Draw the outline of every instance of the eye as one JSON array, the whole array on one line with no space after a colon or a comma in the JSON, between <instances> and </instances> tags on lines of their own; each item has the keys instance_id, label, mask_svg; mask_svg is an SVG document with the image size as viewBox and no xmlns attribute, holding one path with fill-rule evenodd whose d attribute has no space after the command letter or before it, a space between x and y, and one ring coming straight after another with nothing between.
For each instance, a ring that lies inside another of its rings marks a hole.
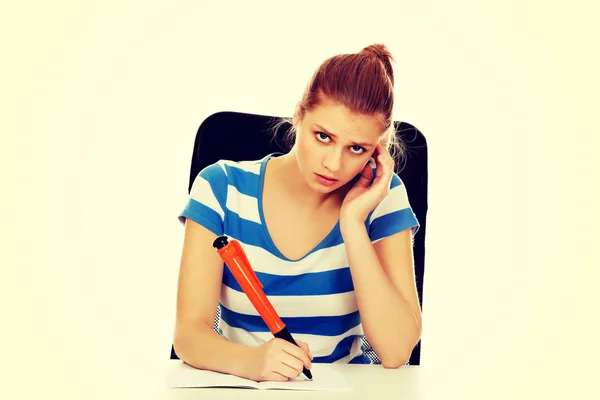
<instances>
[{"instance_id":1,"label":"eye","mask_svg":"<svg viewBox=\"0 0 600 400\"><path fill-rule=\"evenodd\" d=\"M316 132L316 136L319 141L324 142L326 143L329 138L330 140L330 137L326 134L322 132Z\"/></svg>"},{"instance_id":2,"label":"eye","mask_svg":"<svg viewBox=\"0 0 600 400\"><path fill-rule=\"evenodd\" d=\"M353 153L357 154L361 154L365 152L367 150L363 148L363 147L355 145L353 146L351 146Z\"/></svg>"}]
</instances>

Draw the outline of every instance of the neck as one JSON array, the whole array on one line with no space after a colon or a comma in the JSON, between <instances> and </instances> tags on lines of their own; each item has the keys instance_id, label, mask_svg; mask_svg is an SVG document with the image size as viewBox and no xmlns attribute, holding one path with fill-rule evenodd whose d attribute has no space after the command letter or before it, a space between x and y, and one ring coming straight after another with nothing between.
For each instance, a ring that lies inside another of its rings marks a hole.
<instances>
[{"instance_id":1,"label":"neck","mask_svg":"<svg viewBox=\"0 0 600 400\"><path fill-rule=\"evenodd\" d=\"M292 198L297 200L301 207L310 210L316 210L325 207L334 207L340 205L343 198L343 187L328 193L319 193L310 187L302 175L299 169L295 153L293 148L290 152L282 156L274 158L270 161L271 166L270 175L277 181L279 186Z\"/></svg>"}]
</instances>

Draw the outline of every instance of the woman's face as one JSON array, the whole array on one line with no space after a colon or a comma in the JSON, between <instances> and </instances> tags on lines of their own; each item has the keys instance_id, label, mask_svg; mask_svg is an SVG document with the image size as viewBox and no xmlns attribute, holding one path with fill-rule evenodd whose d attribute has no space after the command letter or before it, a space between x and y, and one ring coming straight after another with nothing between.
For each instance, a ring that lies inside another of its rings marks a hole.
<instances>
[{"instance_id":1,"label":"woman's face","mask_svg":"<svg viewBox=\"0 0 600 400\"><path fill-rule=\"evenodd\" d=\"M383 137L381 124L378 119L370 116L352 115L344 106L327 100L310 112L305 113L304 118L300 121L296 121L296 138L294 149L299 168L301 173L310 187L321 193L329 193L345 185L361 172L369 160L377 145Z\"/></svg>"}]
</instances>

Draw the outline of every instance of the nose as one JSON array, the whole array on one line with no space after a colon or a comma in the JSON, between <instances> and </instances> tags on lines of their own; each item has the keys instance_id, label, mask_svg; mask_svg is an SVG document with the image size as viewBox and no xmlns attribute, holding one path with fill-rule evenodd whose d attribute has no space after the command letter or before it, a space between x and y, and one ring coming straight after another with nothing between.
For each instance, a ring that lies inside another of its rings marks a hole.
<instances>
[{"instance_id":1,"label":"nose","mask_svg":"<svg viewBox=\"0 0 600 400\"><path fill-rule=\"evenodd\" d=\"M323 160L323 166L330 171L334 173L338 172L341 167L341 151L337 150L327 151Z\"/></svg>"}]
</instances>

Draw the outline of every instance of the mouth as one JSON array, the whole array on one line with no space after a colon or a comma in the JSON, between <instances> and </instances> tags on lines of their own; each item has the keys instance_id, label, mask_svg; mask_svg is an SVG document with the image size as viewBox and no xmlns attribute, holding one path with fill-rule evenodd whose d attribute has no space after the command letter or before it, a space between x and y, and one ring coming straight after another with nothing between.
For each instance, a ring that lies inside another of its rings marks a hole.
<instances>
[{"instance_id":1,"label":"mouth","mask_svg":"<svg viewBox=\"0 0 600 400\"><path fill-rule=\"evenodd\" d=\"M334 184L339 180L334 178L333 178L315 173L315 175L318 181L322 184L326 185L330 185Z\"/></svg>"}]
</instances>

